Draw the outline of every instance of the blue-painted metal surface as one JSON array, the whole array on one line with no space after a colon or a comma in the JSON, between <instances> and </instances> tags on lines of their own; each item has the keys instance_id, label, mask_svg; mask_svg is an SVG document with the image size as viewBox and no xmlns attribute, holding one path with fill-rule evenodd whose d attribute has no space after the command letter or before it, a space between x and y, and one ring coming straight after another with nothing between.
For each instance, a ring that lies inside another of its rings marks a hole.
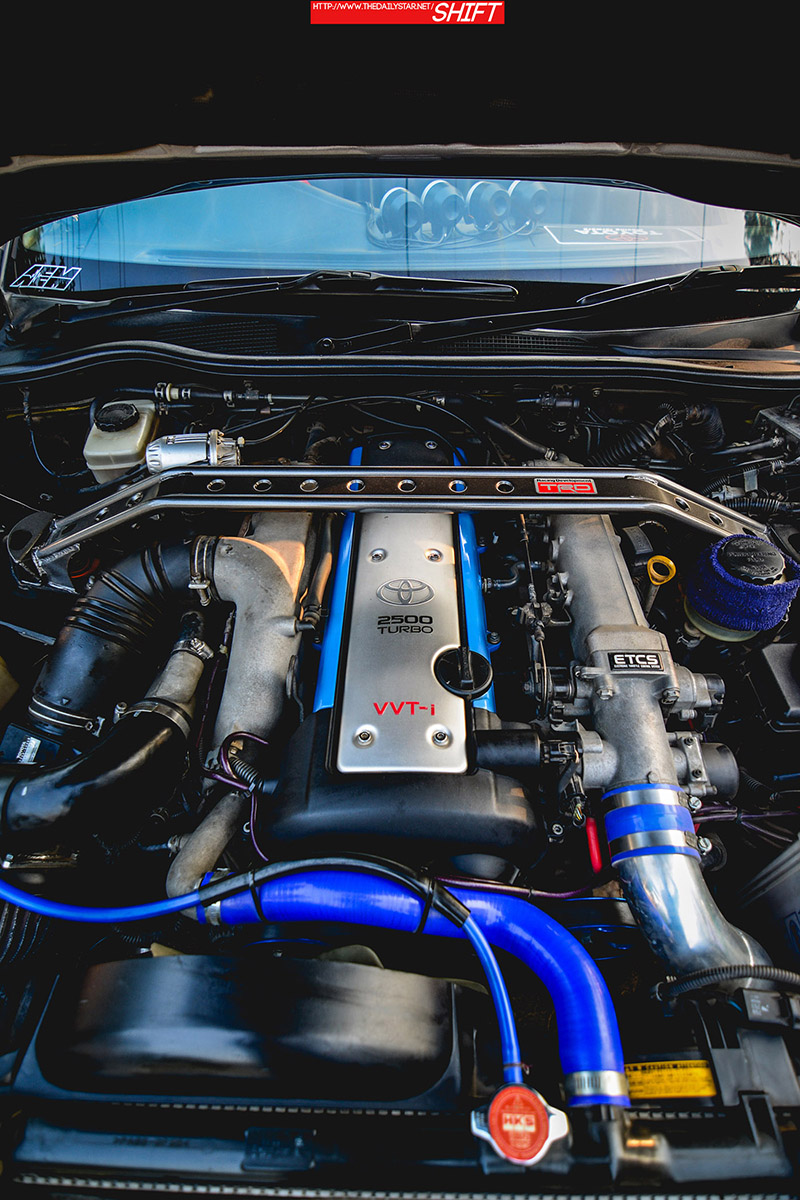
<instances>
[{"instance_id":1,"label":"blue-painted metal surface","mask_svg":"<svg viewBox=\"0 0 800 1200\"><path fill-rule=\"evenodd\" d=\"M479 555L473 518L468 514L460 514L458 518L459 549L462 572L464 606L466 621L466 639L469 649L489 659L490 653L487 637L485 608L481 586L481 575ZM494 687L473 702L474 707L495 711Z\"/></svg>"}]
</instances>

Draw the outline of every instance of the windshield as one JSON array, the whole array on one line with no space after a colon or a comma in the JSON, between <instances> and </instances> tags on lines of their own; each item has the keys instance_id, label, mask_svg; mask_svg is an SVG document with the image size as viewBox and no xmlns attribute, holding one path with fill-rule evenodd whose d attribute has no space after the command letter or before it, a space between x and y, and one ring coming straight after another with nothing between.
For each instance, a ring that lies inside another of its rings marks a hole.
<instances>
[{"instance_id":1,"label":"windshield","mask_svg":"<svg viewBox=\"0 0 800 1200\"><path fill-rule=\"evenodd\" d=\"M710 206L631 185L593 181L416 177L344 177L264 180L192 187L75 214L30 230L12 244L5 286L77 295L220 278L333 269L416 275L624 284L723 263L800 264L800 227L761 213Z\"/></svg>"}]
</instances>

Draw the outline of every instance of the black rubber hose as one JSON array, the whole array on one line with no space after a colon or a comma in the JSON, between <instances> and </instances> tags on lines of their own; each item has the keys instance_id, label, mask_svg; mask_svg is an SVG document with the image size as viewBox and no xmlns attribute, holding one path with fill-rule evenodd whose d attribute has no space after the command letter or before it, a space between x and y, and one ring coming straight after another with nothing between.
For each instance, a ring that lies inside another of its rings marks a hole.
<instances>
[{"instance_id":1,"label":"black rubber hose","mask_svg":"<svg viewBox=\"0 0 800 1200\"><path fill-rule=\"evenodd\" d=\"M258 796L269 795L274 782L265 778L255 766L247 762L239 756L231 754L228 759L231 770L236 778L247 785Z\"/></svg>"},{"instance_id":2,"label":"black rubber hose","mask_svg":"<svg viewBox=\"0 0 800 1200\"><path fill-rule=\"evenodd\" d=\"M740 779L739 798L740 802L748 800L755 804L759 809L766 808L772 803L772 792L770 788L747 773L740 770Z\"/></svg>"},{"instance_id":3,"label":"black rubber hose","mask_svg":"<svg viewBox=\"0 0 800 1200\"><path fill-rule=\"evenodd\" d=\"M693 446L701 450L714 451L725 444L726 436L720 412L716 405L708 405L693 405L685 410L683 421L686 436Z\"/></svg>"},{"instance_id":4,"label":"black rubber hose","mask_svg":"<svg viewBox=\"0 0 800 1200\"><path fill-rule=\"evenodd\" d=\"M655 992L658 999L667 1000L718 983L750 978L773 982L777 985L795 991L800 991L800 974L785 969L770 966L741 964L743 965L727 965L695 971L673 981L666 981L657 985Z\"/></svg>"},{"instance_id":5,"label":"black rubber hose","mask_svg":"<svg viewBox=\"0 0 800 1200\"><path fill-rule=\"evenodd\" d=\"M136 695L146 681L144 677L160 646L165 646L175 627L163 617L179 603L184 609L192 603L193 593L188 589L191 577L191 545L154 546L121 561L115 568L100 575L85 594L77 600L60 633L33 690L28 714L38 727L63 737L66 733L78 744L97 728L99 718L108 715L115 702Z\"/></svg>"},{"instance_id":6,"label":"black rubber hose","mask_svg":"<svg viewBox=\"0 0 800 1200\"><path fill-rule=\"evenodd\" d=\"M764 516L783 515L792 515L797 509L797 505L791 505L784 500L773 497L745 496L731 497L725 501L726 506L738 511L757 513Z\"/></svg>"},{"instance_id":7,"label":"black rubber hose","mask_svg":"<svg viewBox=\"0 0 800 1200\"><path fill-rule=\"evenodd\" d=\"M631 461L652 449L661 436L680 427L692 443L700 449L710 449L724 441L724 430L718 409L713 405L693 405L686 408L677 409L670 406L665 414L655 423L632 423L623 427L614 441L590 457L589 466L610 467Z\"/></svg>"},{"instance_id":8,"label":"black rubber hose","mask_svg":"<svg viewBox=\"0 0 800 1200\"><path fill-rule=\"evenodd\" d=\"M777 451L781 449L784 443L780 437L775 437L738 445L726 446L716 450L710 457L713 462L724 461L754 454L759 455L767 451Z\"/></svg>"},{"instance_id":9,"label":"black rubber hose","mask_svg":"<svg viewBox=\"0 0 800 1200\"><path fill-rule=\"evenodd\" d=\"M553 457L553 450L540 443L532 440L514 428L489 416L483 415L483 422L497 432L503 435L538 458Z\"/></svg>"},{"instance_id":10,"label":"black rubber hose","mask_svg":"<svg viewBox=\"0 0 800 1200\"><path fill-rule=\"evenodd\" d=\"M175 785L185 760L186 735L170 719L158 712L142 711L125 718L92 750L62 765L44 769L17 765L0 766L0 828L5 837L41 838L77 829L116 838L132 836L154 804L154 798L165 795L165 785Z\"/></svg>"},{"instance_id":11,"label":"black rubber hose","mask_svg":"<svg viewBox=\"0 0 800 1200\"><path fill-rule=\"evenodd\" d=\"M0 966L7 968L27 959L42 946L50 926L50 919L10 904L1 904L0 909Z\"/></svg>"},{"instance_id":12,"label":"black rubber hose","mask_svg":"<svg viewBox=\"0 0 800 1200\"><path fill-rule=\"evenodd\" d=\"M780 459L760 459L734 465L724 474L712 479L702 487L701 494L709 497L720 491L729 484L741 484L745 472L749 469L768 469L771 474L775 474L783 465Z\"/></svg>"},{"instance_id":13,"label":"black rubber hose","mask_svg":"<svg viewBox=\"0 0 800 1200\"><path fill-rule=\"evenodd\" d=\"M303 620L315 627L320 623L323 599L333 567L333 515L327 514L323 521L320 534L320 543L316 567L310 584L308 593L303 603Z\"/></svg>"},{"instance_id":14,"label":"black rubber hose","mask_svg":"<svg viewBox=\"0 0 800 1200\"><path fill-rule=\"evenodd\" d=\"M611 467L638 457L652 449L658 439L657 427L650 423L634 423L623 428L616 439L612 444L590 456L588 461L590 466Z\"/></svg>"}]
</instances>

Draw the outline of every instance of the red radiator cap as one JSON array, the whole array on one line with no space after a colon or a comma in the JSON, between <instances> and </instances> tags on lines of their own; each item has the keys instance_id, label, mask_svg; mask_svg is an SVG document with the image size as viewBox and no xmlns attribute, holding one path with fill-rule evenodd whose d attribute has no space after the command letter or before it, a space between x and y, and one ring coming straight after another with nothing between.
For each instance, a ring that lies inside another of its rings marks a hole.
<instances>
[{"instance_id":1,"label":"red radiator cap","mask_svg":"<svg viewBox=\"0 0 800 1200\"><path fill-rule=\"evenodd\" d=\"M548 1109L539 1095L530 1088L514 1084L502 1088L491 1101L488 1112L488 1128L498 1153L510 1161L518 1163L530 1163L544 1147L550 1131L550 1119Z\"/></svg>"}]
</instances>

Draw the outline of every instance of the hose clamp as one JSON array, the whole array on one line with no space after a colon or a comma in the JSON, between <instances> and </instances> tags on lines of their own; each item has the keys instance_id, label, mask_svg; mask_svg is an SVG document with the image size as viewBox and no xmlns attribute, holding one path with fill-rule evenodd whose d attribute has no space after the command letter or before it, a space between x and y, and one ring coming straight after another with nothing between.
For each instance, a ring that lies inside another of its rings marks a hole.
<instances>
[{"instance_id":1,"label":"hose clamp","mask_svg":"<svg viewBox=\"0 0 800 1200\"><path fill-rule=\"evenodd\" d=\"M571 1104L582 1103L611 1103L628 1105L628 1082L625 1073L609 1070L572 1072L565 1077L565 1086Z\"/></svg>"},{"instance_id":2,"label":"hose clamp","mask_svg":"<svg viewBox=\"0 0 800 1200\"><path fill-rule=\"evenodd\" d=\"M98 736L102 730L104 723L104 718L94 715L72 712L52 706L39 697L34 696L31 700L28 707L28 715L36 722L42 722L62 729L70 733L88 733Z\"/></svg>"},{"instance_id":3,"label":"hose clamp","mask_svg":"<svg viewBox=\"0 0 800 1200\"><path fill-rule=\"evenodd\" d=\"M184 652L189 653L205 662L214 658L214 651L201 638L195 637L191 637L175 644L171 653Z\"/></svg>"},{"instance_id":4,"label":"hose clamp","mask_svg":"<svg viewBox=\"0 0 800 1200\"><path fill-rule=\"evenodd\" d=\"M617 787L605 794L604 800L611 800L612 806L605 814L605 827L612 867L628 858L662 854L680 854L699 858L698 842L691 813L677 784L644 784Z\"/></svg>"},{"instance_id":5,"label":"hose clamp","mask_svg":"<svg viewBox=\"0 0 800 1200\"><path fill-rule=\"evenodd\" d=\"M190 581L188 585L189 589L197 592L201 606L206 607L217 597L213 587L213 565L214 551L218 540L216 536L200 535L193 541L190 558Z\"/></svg>"},{"instance_id":6,"label":"hose clamp","mask_svg":"<svg viewBox=\"0 0 800 1200\"><path fill-rule=\"evenodd\" d=\"M168 700L153 697L144 699L130 706L120 717L120 721L135 716L140 713L151 712L166 718L181 732L185 739L189 739L191 731L191 724L182 708Z\"/></svg>"}]
</instances>

